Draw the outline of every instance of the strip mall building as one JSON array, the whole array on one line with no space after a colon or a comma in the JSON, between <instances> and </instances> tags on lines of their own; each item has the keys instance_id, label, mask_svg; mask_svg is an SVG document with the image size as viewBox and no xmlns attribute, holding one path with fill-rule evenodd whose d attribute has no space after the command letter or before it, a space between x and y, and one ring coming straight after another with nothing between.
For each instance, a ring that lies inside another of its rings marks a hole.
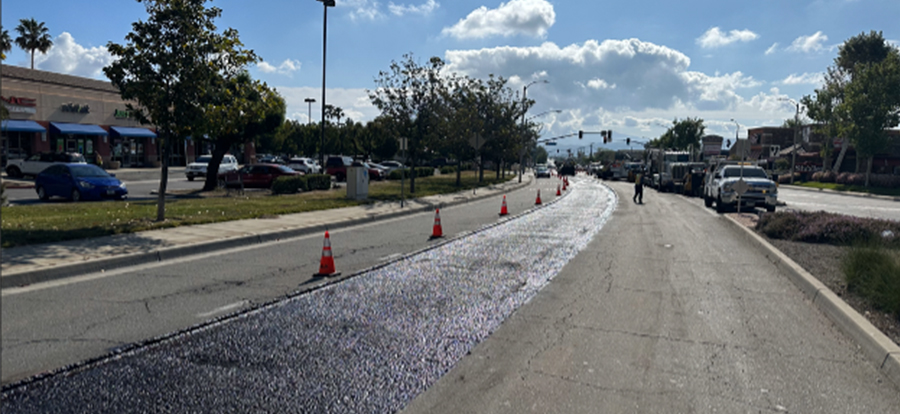
<instances>
[{"instance_id":1,"label":"strip mall building","mask_svg":"<svg viewBox=\"0 0 900 414\"><path fill-rule=\"evenodd\" d=\"M1 126L3 165L8 158L19 158L45 152L81 152L89 162L95 162L98 153L106 166L137 167L159 167L161 148L154 126L139 124L129 113L117 89L109 82L13 66L3 65L0 69L0 98L9 113L9 119L4 119ZM185 165L200 155L211 152L208 144L194 145L194 141L188 140L173 149L170 165ZM240 159L250 155L241 153ZM247 150L252 151L253 146L249 144Z\"/></svg>"}]
</instances>

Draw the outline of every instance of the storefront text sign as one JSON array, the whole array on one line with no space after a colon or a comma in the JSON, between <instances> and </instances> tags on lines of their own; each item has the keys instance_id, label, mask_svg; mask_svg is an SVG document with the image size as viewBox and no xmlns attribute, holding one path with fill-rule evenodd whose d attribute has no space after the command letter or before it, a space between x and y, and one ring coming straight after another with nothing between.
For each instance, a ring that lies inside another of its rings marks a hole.
<instances>
[{"instance_id":1,"label":"storefront text sign","mask_svg":"<svg viewBox=\"0 0 900 414\"><path fill-rule=\"evenodd\" d=\"M118 119L122 119L131 118L133 114L129 111L125 110L115 109L114 113L114 117Z\"/></svg>"},{"instance_id":2,"label":"storefront text sign","mask_svg":"<svg viewBox=\"0 0 900 414\"><path fill-rule=\"evenodd\" d=\"M11 97L0 97L8 111L12 113L23 113L36 114L36 99L30 98L9 96Z\"/></svg>"},{"instance_id":3,"label":"storefront text sign","mask_svg":"<svg viewBox=\"0 0 900 414\"><path fill-rule=\"evenodd\" d=\"M61 109L63 112L80 113L90 113L90 109L89 105L85 105L69 103L61 105Z\"/></svg>"}]
</instances>

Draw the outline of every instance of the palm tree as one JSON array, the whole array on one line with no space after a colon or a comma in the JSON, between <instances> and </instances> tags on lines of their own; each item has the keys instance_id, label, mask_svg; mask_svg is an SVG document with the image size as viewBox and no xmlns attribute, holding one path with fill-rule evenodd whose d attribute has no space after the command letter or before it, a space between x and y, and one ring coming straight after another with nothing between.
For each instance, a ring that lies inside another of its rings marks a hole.
<instances>
[{"instance_id":1,"label":"palm tree","mask_svg":"<svg viewBox=\"0 0 900 414\"><path fill-rule=\"evenodd\" d=\"M15 43L22 49L31 53L31 69L34 69L34 54L35 50L45 53L52 47L53 43L46 27L43 22L39 23L33 19L21 19L19 24L15 30L21 35L15 39Z\"/></svg>"},{"instance_id":2,"label":"palm tree","mask_svg":"<svg viewBox=\"0 0 900 414\"><path fill-rule=\"evenodd\" d=\"M7 30L3 30L0 33L0 60L5 60L7 52L11 51L12 46L12 42L9 34Z\"/></svg>"}]
</instances>

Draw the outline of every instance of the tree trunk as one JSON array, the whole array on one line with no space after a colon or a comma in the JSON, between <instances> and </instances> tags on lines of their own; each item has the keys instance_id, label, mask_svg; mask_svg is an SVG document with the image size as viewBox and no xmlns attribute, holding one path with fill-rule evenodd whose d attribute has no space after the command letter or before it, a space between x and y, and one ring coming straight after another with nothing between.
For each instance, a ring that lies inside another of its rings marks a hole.
<instances>
[{"instance_id":1,"label":"tree trunk","mask_svg":"<svg viewBox=\"0 0 900 414\"><path fill-rule=\"evenodd\" d=\"M847 138L842 139L842 147L838 157L833 168L833 172L837 175L840 171L840 168L843 160L846 154L847 148L849 145Z\"/></svg>"},{"instance_id":2,"label":"tree trunk","mask_svg":"<svg viewBox=\"0 0 900 414\"><path fill-rule=\"evenodd\" d=\"M457 187L461 187L461 160L458 160L457 162L456 181L456 185ZM456 157L459 158L461 157Z\"/></svg>"},{"instance_id":3,"label":"tree trunk","mask_svg":"<svg viewBox=\"0 0 900 414\"><path fill-rule=\"evenodd\" d=\"M218 186L218 173L221 162L228 151L229 147L225 145L216 145L213 151L212 158L207 167L206 178L202 191L214 191Z\"/></svg>"},{"instance_id":4,"label":"tree trunk","mask_svg":"<svg viewBox=\"0 0 900 414\"><path fill-rule=\"evenodd\" d=\"M165 131L164 136L161 173L158 191L157 223L165 221L165 199L167 188L168 167L171 150L171 131Z\"/></svg>"},{"instance_id":5,"label":"tree trunk","mask_svg":"<svg viewBox=\"0 0 900 414\"><path fill-rule=\"evenodd\" d=\"M873 155L869 157L868 158L868 164L866 169L865 182L865 187L869 188L870 182L870 176L872 168L873 161L874 159L874 155Z\"/></svg>"}]
</instances>

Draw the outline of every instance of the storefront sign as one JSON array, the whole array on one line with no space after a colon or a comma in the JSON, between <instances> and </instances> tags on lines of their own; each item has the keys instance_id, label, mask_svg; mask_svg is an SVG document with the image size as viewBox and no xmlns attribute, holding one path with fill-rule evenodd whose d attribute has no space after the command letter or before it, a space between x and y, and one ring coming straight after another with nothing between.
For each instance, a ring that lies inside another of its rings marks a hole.
<instances>
[{"instance_id":1,"label":"storefront sign","mask_svg":"<svg viewBox=\"0 0 900 414\"><path fill-rule=\"evenodd\" d=\"M0 97L5 106L10 113L21 113L36 114L36 100L31 98L19 97L14 97Z\"/></svg>"},{"instance_id":2,"label":"storefront sign","mask_svg":"<svg viewBox=\"0 0 900 414\"><path fill-rule=\"evenodd\" d=\"M114 113L114 117L118 119L125 119L130 118L132 117L132 113L130 111L124 110L115 109Z\"/></svg>"},{"instance_id":3,"label":"storefront sign","mask_svg":"<svg viewBox=\"0 0 900 414\"><path fill-rule=\"evenodd\" d=\"M90 109L89 105L85 105L69 103L61 105L61 109L63 112L80 113L86 114L90 113Z\"/></svg>"}]
</instances>

